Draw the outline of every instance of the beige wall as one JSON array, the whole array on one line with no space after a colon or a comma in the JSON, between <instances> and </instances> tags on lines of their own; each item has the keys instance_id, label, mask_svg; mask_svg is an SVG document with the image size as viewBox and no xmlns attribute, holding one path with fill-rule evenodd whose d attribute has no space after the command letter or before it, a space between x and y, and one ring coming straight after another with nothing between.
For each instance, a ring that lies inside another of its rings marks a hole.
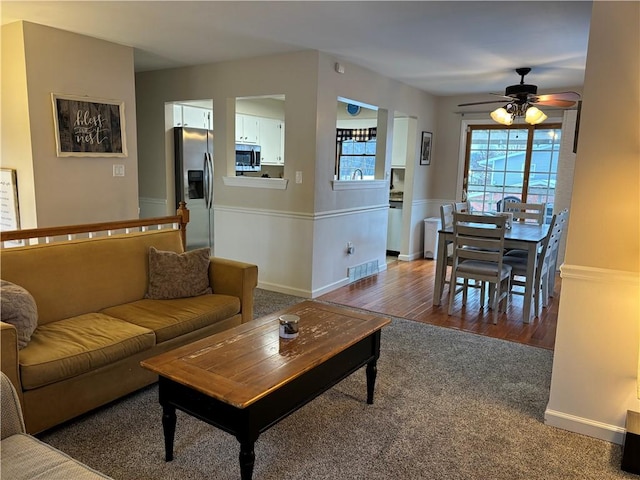
<instances>
[{"instance_id":1,"label":"beige wall","mask_svg":"<svg viewBox=\"0 0 640 480\"><path fill-rule=\"evenodd\" d=\"M640 221L640 124L638 114L640 107L640 57L637 52L640 41L640 2L594 2L592 15L575 172L561 294L550 397L545 416L545 423L620 443L622 442L627 409L640 410L637 394L640 317L640 283L639 279ZM616 92L624 92L624 104L614 100Z\"/></svg>"},{"instance_id":2,"label":"beige wall","mask_svg":"<svg viewBox=\"0 0 640 480\"><path fill-rule=\"evenodd\" d=\"M594 10L600 17L592 21L580 127L573 201L573 213L576 218L570 222L568 240L570 247L566 257L566 263L617 270L638 272L640 264L640 237L638 221L640 217L640 203L638 195L640 138L638 115L640 104L639 53L638 22L638 2L595 2ZM593 223L583 220L587 218L606 219L607 225L618 226L615 233L608 228L593 229ZM612 101L612 95L618 95L624 91L624 102ZM621 28L621 22L629 22L627 28ZM616 253L609 256L605 252ZM608 23L599 18L606 18Z\"/></svg>"},{"instance_id":3,"label":"beige wall","mask_svg":"<svg viewBox=\"0 0 640 480\"><path fill-rule=\"evenodd\" d=\"M338 74L334 67L336 59L315 50L186 68L141 73L136 76L140 155L140 196L166 202L173 209L171 194L173 156L163 115L165 102L213 98L214 122L214 219L215 253L259 264L261 286L310 297L346 283L348 267L375 260L385 269L388 192L388 182L385 178L385 164L381 165L380 184L372 188L337 190L333 188L336 119L339 97L377 106L386 111L402 111L417 118L420 128L433 131L433 97L362 68L345 64L345 74ZM290 180L285 189L236 187L224 184L223 176L235 176L234 155L235 97L285 94L285 155L284 178ZM411 217L412 205L408 200L405 237L418 235L419 241L409 247L420 251L423 213L416 214L417 222ZM431 171L423 168L413 190L420 201L428 197L425 178ZM344 252L348 241L355 243L356 253L350 257ZM303 183L295 183L295 172L302 172ZM406 171L413 173L414 165L409 164ZM385 146L379 137L380 149Z\"/></svg>"},{"instance_id":4,"label":"beige wall","mask_svg":"<svg viewBox=\"0 0 640 480\"><path fill-rule=\"evenodd\" d=\"M173 183L173 178L167 179L167 164L173 162L173 152L166 152L164 140L167 134L164 122L164 102L213 98L214 110L214 156L215 172L214 187L216 204L249 207L259 205L263 208L273 208L281 210L313 211L312 169L315 140L315 106L313 90L316 83L317 54L308 52L266 57L186 68L140 73L136 75L137 102L139 115L140 169L141 174L140 195L149 198L167 198L167 183ZM234 157L235 97L285 94L285 147L286 151L285 178L292 178L296 170L303 171L305 182L297 187L293 186L286 193L265 189L245 189L240 196L238 189L224 186L222 176L235 176Z\"/></svg>"},{"instance_id":5,"label":"beige wall","mask_svg":"<svg viewBox=\"0 0 640 480\"><path fill-rule=\"evenodd\" d=\"M28 96L26 74L26 61L23 37L23 25L20 21L2 27L1 88L1 156L0 161L2 168L8 168L17 170L18 191L20 210L20 228L33 228L37 226L36 201L34 185L33 157L31 149L31 135L28 110Z\"/></svg>"},{"instance_id":6,"label":"beige wall","mask_svg":"<svg viewBox=\"0 0 640 480\"><path fill-rule=\"evenodd\" d=\"M3 166L17 163L19 183L27 176L30 184L24 187L27 196L20 206L23 227L37 220L37 227L138 218L138 204L137 145L135 97L132 48L27 22L3 26L3 57L2 122ZM54 132L51 93L69 94L124 101L128 158L57 157ZM113 177L113 164L125 165L125 177ZM12 118L18 118L24 130L15 135ZM9 89L5 89L4 80L6 71L11 71L12 83ZM6 28L11 41L7 45L4 40ZM11 52L5 59L5 47ZM22 71L12 71L17 65ZM14 91L18 93L17 100L13 98Z\"/></svg>"}]
</instances>

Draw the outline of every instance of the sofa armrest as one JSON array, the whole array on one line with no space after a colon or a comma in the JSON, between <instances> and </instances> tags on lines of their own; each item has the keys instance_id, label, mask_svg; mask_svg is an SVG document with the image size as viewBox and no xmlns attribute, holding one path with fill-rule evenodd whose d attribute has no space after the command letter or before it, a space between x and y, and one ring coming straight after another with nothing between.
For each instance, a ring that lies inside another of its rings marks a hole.
<instances>
[{"instance_id":1,"label":"sofa armrest","mask_svg":"<svg viewBox=\"0 0 640 480\"><path fill-rule=\"evenodd\" d=\"M20 400L22 403L22 389L19 371L18 358L18 351L17 332L16 328L12 325L4 322L0 322L0 370L7 376L14 386L17 391Z\"/></svg>"},{"instance_id":2,"label":"sofa armrest","mask_svg":"<svg viewBox=\"0 0 640 480\"><path fill-rule=\"evenodd\" d=\"M210 283L214 293L230 295L238 297L241 302L242 323L245 323L253 319L253 304L254 290L257 286L258 267L252 264L216 257L211 257L209 269L209 273Z\"/></svg>"},{"instance_id":3,"label":"sofa armrest","mask_svg":"<svg viewBox=\"0 0 640 480\"><path fill-rule=\"evenodd\" d=\"M0 373L0 401L2 406L1 410L0 429L0 437L3 441L6 438L19 433L25 433L25 426L22 413L20 401L12 383L4 373Z\"/></svg>"}]
</instances>

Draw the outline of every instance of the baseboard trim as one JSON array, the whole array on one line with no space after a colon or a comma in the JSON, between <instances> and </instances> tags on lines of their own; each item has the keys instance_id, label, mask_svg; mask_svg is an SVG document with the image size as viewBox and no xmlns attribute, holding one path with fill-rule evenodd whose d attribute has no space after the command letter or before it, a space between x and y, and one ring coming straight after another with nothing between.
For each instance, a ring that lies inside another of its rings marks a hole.
<instances>
[{"instance_id":1,"label":"baseboard trim","mask_svg":"<svg viewBox=\"0 0 640 480\"><path fill-rule=\"evenodd\" d=\"M314 299L320 296L335 290L339 288L349 284L349 278L347 277L331 284L325 286L321 288L313 290L310 298ZM386 262L382 262L378 261L378 274L386 270L387 266Z\"/></svg>"},{"instance_id":2,"label":"baseboard trim","mask_svg":"<svg viewBox=\"0 0 640 480\"><path fill-rule=\"evenodd\" d=\"M313 290L312 294L310 298L316 298L326 293L328 293L341 287L349 284L349 278L347 277L329 285L327 285L319 289Z\"/></svg>"},{"instance_id":3,"label":"baseboard trim","mask_svg":"<svg viewBox=\"0 0 640 480\"><path fill-rule=\"evenodd\" d=\"M258 281L257 287L261 289L305 298L311 298L311 292L307 290L302 289L298 289L283 285L268 282L264 282Z\"/></svg>"},{"instance_id":4,"label":"baseboard trim","mask_svg":"<svg viewBox=\"0 0 640 480\"><path fill-rule=\"evenodd\" d=\"M596 438L617 444L622 445L624 440L625 429L617 426L600 422L585 418L579 417L549 409L545 409L544 422L547 425Z\"/></svg>"},{"instance_id":5,"label":"baseboard trim","mask_svg":"<svg viewBox=\"0 0 640 480\"><path fill-rule=\"evenodd\" d=\"M423 258L423 252L415 252L409 255L401 254L397 257L399 261L412 261L414 260Z\"/></svg>"},{"instance_id":6,"label":"baseboard trim","mask_svg":"<svg viewBox=\"0 0 640 480\"><path fill-rule=\"evenodd\" d=\"M349 284L349 278L346 277L338 281L315 290L311 291L304 289L300 289L294 288L284 285L268 282L264 282L258 281L257 287L266 290L306 298L313 299ZM386 270L388 265L384 262L379 262L378 269L378 273Z\"/></svg>"}]
</instances>

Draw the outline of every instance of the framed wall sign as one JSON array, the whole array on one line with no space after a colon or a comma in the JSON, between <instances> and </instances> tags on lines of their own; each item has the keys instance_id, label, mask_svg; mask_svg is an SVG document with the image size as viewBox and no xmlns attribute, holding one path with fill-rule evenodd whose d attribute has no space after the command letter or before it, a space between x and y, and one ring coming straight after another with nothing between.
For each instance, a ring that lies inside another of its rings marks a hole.
<instances>
[{"instance_id":1,"label":"framed wall sign","mask_svg":"<svg viewBox=\"0 0 640 480\"><path fill-rule=\"evenodd\" d=\"M430 165L431 161L432 136L432 132L423 131L422 134L421 148L420 161L420 165Z\"/></svg>"},{"instance_id":2,"label":"framed wall sign","mask_svg":"<svg viewBox=\"0 0 640 480\"><path fill-rule=\"evenodd\" d=\"M121 101L52 93L54 124L56 140L57 156L62 157L72 156L83 157L127 157L125 130L124 102Z\"/></svg>"},{"instance_id":3,"label":"framed wall sign","mask_svg":"<svg viewBox=\"0 0 640 480\"><path fill-rule=\"evenodd\" d=\"M11 231L20 229L20 224L19 207L17 189L17 179L16 170L3 168L0 171L0 231Z\"/></svg>"}]
</instances>

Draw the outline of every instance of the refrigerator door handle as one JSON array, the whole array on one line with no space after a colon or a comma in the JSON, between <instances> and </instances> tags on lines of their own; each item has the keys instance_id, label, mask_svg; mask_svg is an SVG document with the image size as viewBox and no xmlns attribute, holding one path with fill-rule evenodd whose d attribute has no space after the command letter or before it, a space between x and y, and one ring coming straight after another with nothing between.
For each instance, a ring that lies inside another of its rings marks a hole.
<instances>
[{"instance_id":1,"label":"refrigerator door handle","mask_svg":"<svg viewBox=\"0 0 640 480\"><path fill-rule=\"evenodd\" d=\"M207 208L211 208L213 201L213 166L212 159L210 153L206 152L204 160L204 179L205 199L205 203Z\"/></svg>"},{"instance_id":2,"label":"refrigerator door handle","mask_svg":"<svg viewBox=\"0 0 640 480\"><path fill-rule=\"evenodd\" d=\"M213 204L213 192L214 172L214 167L212 157L210 153L207 153L209 164L209 208L212 208Z\"/></svg>"}]
</instances>

